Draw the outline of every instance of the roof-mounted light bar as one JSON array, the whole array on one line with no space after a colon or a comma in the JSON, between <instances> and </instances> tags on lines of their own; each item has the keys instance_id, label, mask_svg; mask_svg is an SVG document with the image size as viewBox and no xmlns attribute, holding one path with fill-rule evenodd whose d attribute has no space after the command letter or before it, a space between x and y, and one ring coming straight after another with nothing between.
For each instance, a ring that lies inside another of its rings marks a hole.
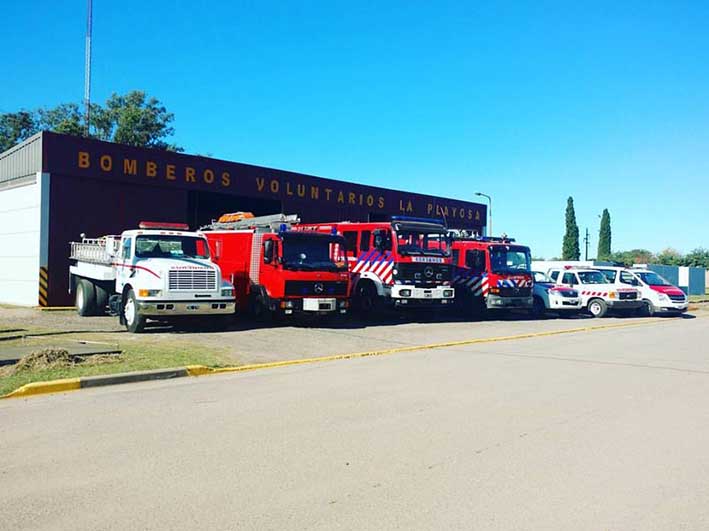
<instances>
[{"instance_id":1,"label":"roof-mounted light bar","mask_svg":"<svg viewBox=\"0 0 709 531\"><path fill-rule=\"evenodd\" d=\"M184 223L164 222L144 221L139 222L139 229L156 229L169 230L188 231L190 226Z\"/></svg>"}]
</instances>

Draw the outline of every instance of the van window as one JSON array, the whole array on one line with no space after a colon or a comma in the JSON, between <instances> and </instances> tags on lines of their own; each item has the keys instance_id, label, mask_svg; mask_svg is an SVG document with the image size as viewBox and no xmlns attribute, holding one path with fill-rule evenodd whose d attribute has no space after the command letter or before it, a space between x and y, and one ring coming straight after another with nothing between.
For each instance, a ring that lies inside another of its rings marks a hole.
<instances>
[{"instance_id":1,"label":"van window","mask_svg":"<svg viewBox=\"0 0 709 531\"><path fill-rule=\"evenodd\" d=\"M630 272L622 271L620 273L620 282L626 284L632 285L635 286L639 285L639 283L635 277Z\"/></svg>"},{"instance_id":2,"label":"van window","mask_svg":"<svg viewBox=\"0 0 709 531\"><path fill-rule=\"evenodd\" d=\"M485 251L483 250L474 249L466 251L466 266L472 270L478 272L485 272Z\"/></svg>"},{"instance_id":3,"label":"van window","mask_svg":"<svg viewBox=\"0 0 709 531\"><path fill-rule=\"evenodd\" d=\"M608 283L615 283L617 275L617 274L615 270L600 270L603 275L605 276L608 281Z\"/></svg>"},{"instance_id":4,"label":"van window","mask_svg":"<svg viewBox=\"0 0 709 531\"><path fill-rule=\"evenodd\" d=\"M556 282L560 272L558 271L552 271L549 275L551 278L552 279Z\"/></svg>"},{"instance_id":5,"label":"van window","mask_svg":"<svg viewBox=\"0 0 709 531\"><path fill-rule=\"evenodd\" d=\"M356 256L357 252L357 237L358 233L355 231L345 231L343 234L346 244L346 252L347 256Z\"/></svg>"},{"instance_id":6,"label":"van window","mask_svg":"<svg viewBox=\"0 0 709 531\"><path fill-rule=\"evenodd\" d=\"M576 279L574 273L570 273L568 272L563 274L562 283L565 284L569 285L573 285L577 284Z\"/></svg>"},{"instance_id":7,"label":"van window","mask_svg":"<svg viewBox=\"0 0 709 531\"><path fill-rule=\"evenodd\" d=\"M360 237L360 251L368 251L370 248L371 231L362 231Z\"/></svg>"}]
</instances>

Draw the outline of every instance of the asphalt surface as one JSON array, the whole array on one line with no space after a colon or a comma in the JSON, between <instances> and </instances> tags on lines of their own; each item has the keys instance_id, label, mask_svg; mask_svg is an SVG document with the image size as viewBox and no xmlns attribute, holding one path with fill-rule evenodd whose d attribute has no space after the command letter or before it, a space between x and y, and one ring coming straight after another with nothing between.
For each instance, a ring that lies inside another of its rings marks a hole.
<instances>
[{"instance_id":1,"label":"asphalt surface","mask_svg":"<svg viewBox=\"0 0 709 531\"><path fill-rule=\"evenodd\" d=\"M7 529L414 529L709 529L709 318L662 320L631 327L465 346L218 376L136 384L0 402L0 527Z\"/></svg>"}]
</instances>

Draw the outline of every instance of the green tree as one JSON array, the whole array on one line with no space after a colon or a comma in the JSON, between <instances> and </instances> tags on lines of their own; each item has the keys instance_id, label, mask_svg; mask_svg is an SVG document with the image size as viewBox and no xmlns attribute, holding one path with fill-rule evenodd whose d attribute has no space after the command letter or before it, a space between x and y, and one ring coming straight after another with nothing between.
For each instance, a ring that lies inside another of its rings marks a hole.
<instances>
[{"instance_id":1,"label":"green tree","mask_svg":"<svg viewBox=\"0 0 709 531\"><path fill-rule=\"evenodd\" d=\"M651 251L644 249L635 249L628 251L623 251L615 252L610 255L610 260L616 262L620 263L626 266L631 266L634 264L640 264L651 263L655 261L655 257Z\"/></svg>"},{"instance_id":2,"label":"green tree","mask_svg":"<svg viewBox=\"0 0 709 531\"><path fill-rule=\"evenodd\" d=\"M598 247L597 256L597 260L607 260L611 254L611 226L610 215L608 209L604 209L602 214L600 226Z\"/></svg>"},{"instance_id":3,"label":"green tree","mask_svg":"<svg viewBox=\"0 0 709 531\"><path fill-rule=\"evenodd\" d=\"M157 98L147 96L143 91L131 91L124 95L113 94L106 102L105 106L92 104L90 110L90 128L88 136L97 139L135 146L176 151L184 151L181 147L168 142L167 138L175 133L172 124L174 117ZM0 151L6 150L36 133L43 130L79 136L87 136L85 117L77 103L65 103L52 108L43 108L32 111L0 114Z\"/></svg>"},{"instance_id":4,"label":"green tree","mask_svg":"<svg viewBox=\"0 0 709 531\"><path fill-rule=\"evenodd\" d=\"M709 268L709 250L704 248L698 248L693 250L684 257L681 265L693 267L700 267Z\"/></svg>"},{"instance_id":5,"label":"green tree","mask_svg":"<svg viewBox=\"0 0 709 531\"><path fill-rule=\"evenodd\" d=\"M25 140L34 134L39 130L34 116L32 112L23 110L13 113L6 113L0 114L0 152L5 151L21 141Z\"/></svg>"},{"instance_id":6,"label":"green tree","mask_svg":"<svg viewBox=\"0 0 709 531\"><path fill-rule=\"evenodd\" d=\"M667 265L681 265L684 258L680 252L672 248L666 248L656 255L655 260L658 264Z\"/></svg>"},{"instance_id":7,"label":"green tree","mask_svg":"<svg viewBox=\"0 0 709 531\"><path fill-rule=\"evenodd\" d=\"M565 212L566 230L563 240L562 253L562 260L579 260L580 256L579 239L579 229L576 221L573 198L569 197L567 201L566 214Z\"/></svg>"}]
</instances>

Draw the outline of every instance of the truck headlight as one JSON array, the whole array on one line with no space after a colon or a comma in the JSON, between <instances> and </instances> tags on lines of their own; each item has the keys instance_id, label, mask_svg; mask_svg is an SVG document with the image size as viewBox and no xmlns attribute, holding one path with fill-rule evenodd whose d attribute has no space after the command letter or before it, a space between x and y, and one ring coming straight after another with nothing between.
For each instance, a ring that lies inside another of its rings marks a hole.
<instances>
[{"instance_id":1,"label":"truck headlight","mask_svg":"<svg viewBox=\"0 0 709 531\"><path fill-rule=\"evenodd\" d=\"M443 290L443 297L445 297L449 298L454 296L454 290L450 289L445 289L447 290Z\"/></svg>"},{"instance_id":2,"label":"truck headlight","mask_svg":"<svg viewBox=\"0 0 709 531\"><path fill-rule=\"evenodd\" d=\"M667 302L671 300L670 299L669 296L663 293L658 293L658 299L663 302Z\"/></svg>"},{"instance_id":3,"label":"truck headlight","mask_svg":"<svg viewBox=\"0 0 709 531\"><path fill-rule=\"evenodd\" d=\"M234 295L234 288L229 287L227 288L222 288L221 291L221 296L224 297L233 297Z\"/></svg>"},{"instance_id":4,"label":"truck headlight","mask_svg":"<svg viewBox=\"0 0 709 531\"><path fill-rule=\"evenodd\" d=\"M412 293L411 289L404 289L399 292L399 293L401 297L410 297Z\"/></svg>"},{"instance_id":5,"label":"truck headlight","mask_svg":"<svg viewBox=\"0 0 709 531\"><path fill-rule=\"evenodd\" d=\"M158 297L162 295L162 291L161 290L139 289L138 292L138 296L141 297Z\"/></svg>"}]
</instances>

